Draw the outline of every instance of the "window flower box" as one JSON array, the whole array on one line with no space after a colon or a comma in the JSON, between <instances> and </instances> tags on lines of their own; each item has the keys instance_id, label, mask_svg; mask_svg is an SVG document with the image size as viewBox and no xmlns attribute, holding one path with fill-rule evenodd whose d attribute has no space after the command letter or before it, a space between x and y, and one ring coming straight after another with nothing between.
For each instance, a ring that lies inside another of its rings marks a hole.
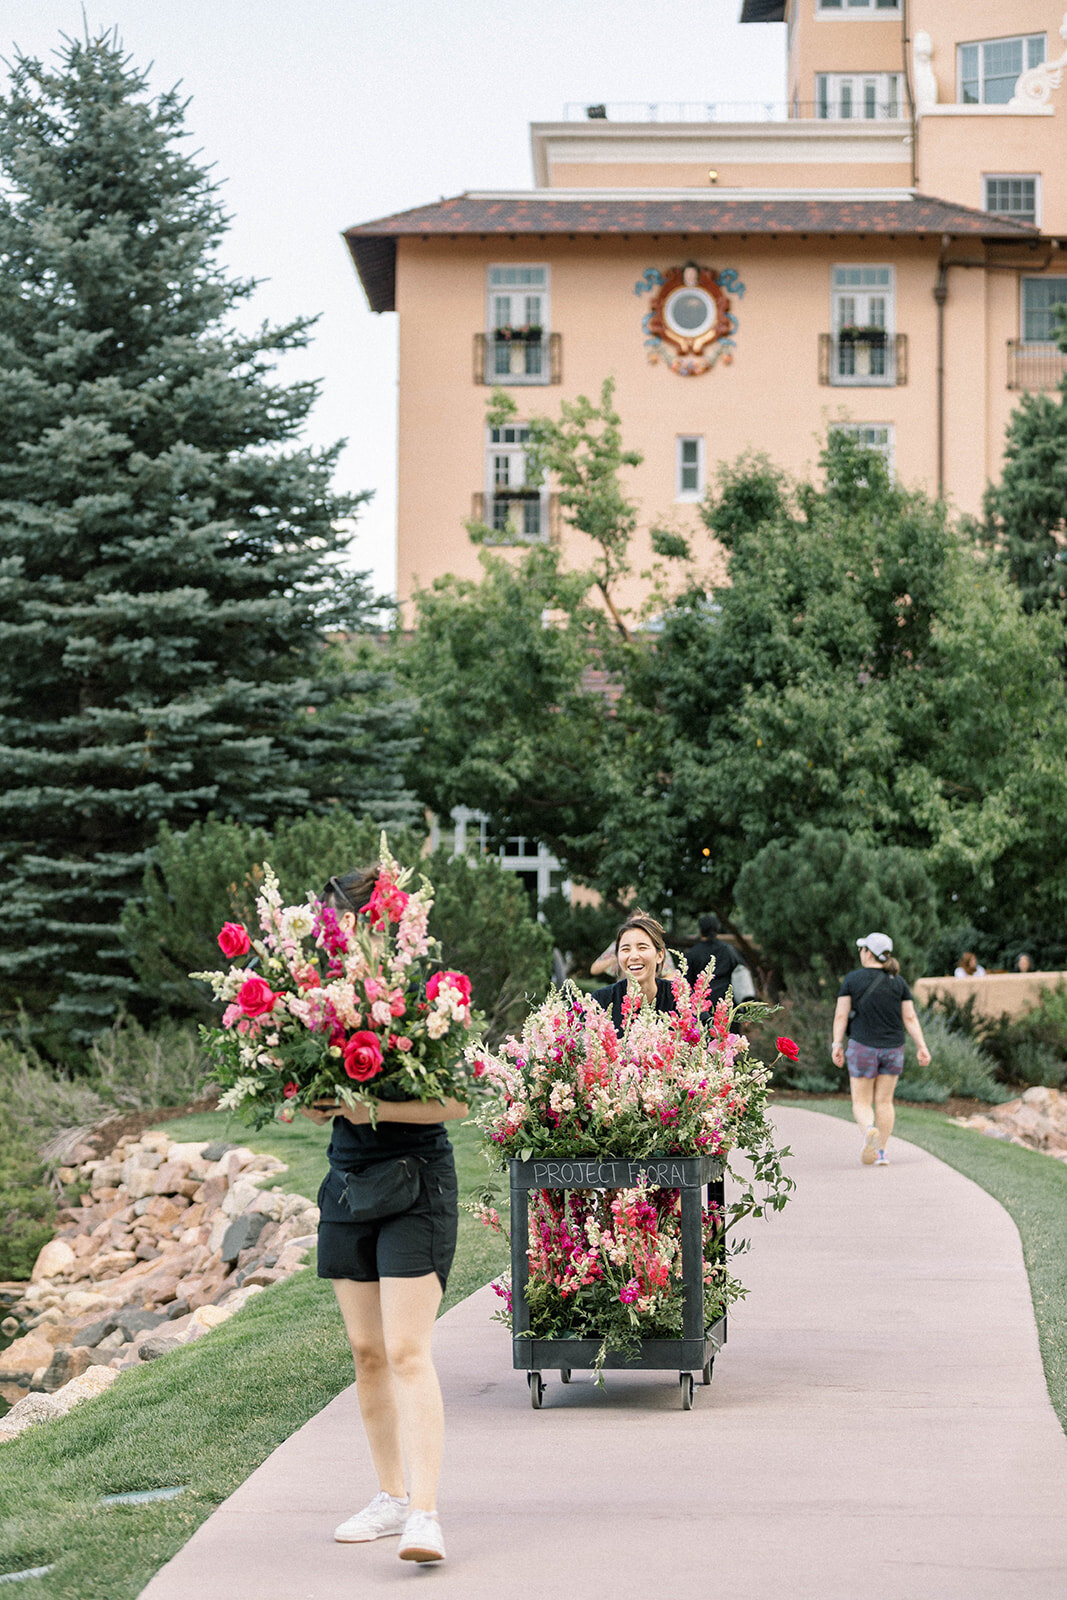
<instances>
[{"instance_id":1,"label":"window flower box","mask_svg":"<svg viewBox=\"0 0 1067 1600\"><path fill-rule=\"evenodd\" d=\"M495 328L493 332L494 339L500 343L539 343L543 336L543 330L540 325L530 324L529 325L513 326L507 325Z\"/></svg>"},{"instance_id":2,"label":"window flower box","mask_svg":"<svg viewBox=\"0 0 1067 1600\"><path fill-rule=\"evenodd\" d=\"M885 348L889 336L885 327L846 325L838 329L838 341L843 344L866 346L870 348Z\"/></svg>"}]
</instances>

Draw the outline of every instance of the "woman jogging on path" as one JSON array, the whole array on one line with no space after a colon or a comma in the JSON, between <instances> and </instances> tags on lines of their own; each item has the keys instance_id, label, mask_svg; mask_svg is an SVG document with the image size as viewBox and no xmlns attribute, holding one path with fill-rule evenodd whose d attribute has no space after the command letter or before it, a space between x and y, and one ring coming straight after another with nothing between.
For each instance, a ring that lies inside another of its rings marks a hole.
<instances>
[{"instance_id":1,"label":"woman jogging on path","mask_svg":"<svg viewBox=\"0 0 1067 1600\"><path fill-rule=\"evenodd\" d=\"M443 1402L431 1354L431 1335L455 1250L458 1218L457 1184L452 1151L443 1123L467 1116L467 1106L457 1101L379 1101L377 1129L370 1126L368 1110L324 1102L304 1113L319 1123L334 1119L329 1149L330 1170L319 1191L318 1276L332 1281L354 1357L360 1410L380 1488L373 1500L334 1531L337 1541L357 1543L400 1535L399 1558L419 1562L443 1560L445 1550L435 1504L443 1437ZM405 1210L366 1221L354 1220L348 1198L359 1195L361 1176L379 1186L402 1157L414 1157L420 1174L416 1198ZM331 878L321 900L336 911L341 930L350 931L375 886L373 869Z\"/></svg>"},{"instance_id":2,"label":"woman jogging on path","mask_svg":"<svg viewBox=\"0 0 1067 1600\"><path fill-rule=\"evenodd\" d=\"M839 991L833 1024L832 1059L837 1067L848 1064L853 1114L864 1135L860 1160L866 1165L888 1166L885 1151L895 1123L893 1096L903 1067L905 1030L915 1040L919 1067L929 1066L930 1058L908 986L900 975L899 963L891 956L892 941L885 933L873 933L856 941L860 951L861 966L846 974Z\"/></svg>"}]
</instances>

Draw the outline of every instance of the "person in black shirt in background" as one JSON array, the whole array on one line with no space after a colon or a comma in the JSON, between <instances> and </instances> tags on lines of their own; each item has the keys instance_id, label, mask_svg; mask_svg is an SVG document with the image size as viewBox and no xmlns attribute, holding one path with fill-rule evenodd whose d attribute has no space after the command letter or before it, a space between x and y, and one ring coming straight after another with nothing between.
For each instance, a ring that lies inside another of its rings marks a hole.
<instances>
[{"instance_id":1,"label":"person in black shirt in background","mask_svg":"<svg viewBox=\"0 0 1067 1600\"><path fill-rule=\"evenodd\" d=\"M891 956L893 946L890 936L876 932L857 940L862 964L843 979L835 1010L831 1058L836 1066L848 1066L853 1114L865 1136L860 1159L866 1165L888 1166L885 1150L895 1122L893 1095L903 1066L905 1029L915 1041L919 1067L929 1066L930 1058L908 985L900 975L899 963Z\"/></svg>"},{"instance_id":2,"label":"person in black shirt in background","mask_svg":"<svg viewBox=\"0 0 1067 1600\"><path fill-rule=\"evenodd\" d=\"M719 920L713 913L700 916L698 924L701 938L690 947L687 956L687 977L691 986L713 959L715 964L713 979L709 992L707 1004L709 1010L726 997L727 989L735 983L735 1002L752 997L754 989L743 958L734 946L718 938L721 927Z\"/></svg>"}]
</instances>

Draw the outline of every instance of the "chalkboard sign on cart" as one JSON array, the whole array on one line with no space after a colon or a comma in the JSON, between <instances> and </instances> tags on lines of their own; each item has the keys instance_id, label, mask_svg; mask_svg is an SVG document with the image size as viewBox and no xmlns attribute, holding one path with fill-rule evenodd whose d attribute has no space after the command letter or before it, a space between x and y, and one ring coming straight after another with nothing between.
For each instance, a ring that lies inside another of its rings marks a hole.
<instances>
[{"instance_id":1,"label":"chalkboard sign on cart","mask_svg":"<svg viewBox=\"0 0 1067 1600\"><path fill-rule=\"evenodd\" d=\"M638 1160L603 1157L550 1158L510 1162L513 1347L513 1368L526 1371L532 1406L540 1410L544 1394L544 1371L558 1369L562 1383L568 1383L573 1370L593 1368L601 1344L597 1339L531 1338L528 1299L529 1192L551 1189L633 1189L643 1181L650 1187L681 1190L682 1277L684 1298L682 1338L672 1339L643 1339L638 1354L609 1351L602 1364L605 1369L674 1370L679 1373L682 1409L692 1409L694 1389L693 1370L701 1371L704 1384L711 1384L715 1356L726 1341L726 1315L709 1327L704 1327L702 1193L706 1187L709 1201L724 1207L723 1165L706 1157L652 1156Z\"/></svg>"}]
</instances>

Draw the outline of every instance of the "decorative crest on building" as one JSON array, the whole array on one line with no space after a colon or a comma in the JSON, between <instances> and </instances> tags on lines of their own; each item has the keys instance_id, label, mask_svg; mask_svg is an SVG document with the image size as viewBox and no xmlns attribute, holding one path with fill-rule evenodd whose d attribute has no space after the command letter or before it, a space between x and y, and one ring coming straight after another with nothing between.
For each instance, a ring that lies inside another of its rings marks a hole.
<instances>
[{"instance_id":1,"label":"decorative crest on building","mask_svg":"<svg viewBox=\"0 0 1067 1600\"><path fill-rule=\"evenodd\" d=\"M741 297L746 289L734 269L715 270L691 261L664 271L649 267L635 286L635 295L652 294L651 304L642 321L649 363L663 362L674 372L683 376L699 375L712 369L721 358L725 366L732 363L738 321L731 309L730 294Z\"/></svg>"}]
</instances>

